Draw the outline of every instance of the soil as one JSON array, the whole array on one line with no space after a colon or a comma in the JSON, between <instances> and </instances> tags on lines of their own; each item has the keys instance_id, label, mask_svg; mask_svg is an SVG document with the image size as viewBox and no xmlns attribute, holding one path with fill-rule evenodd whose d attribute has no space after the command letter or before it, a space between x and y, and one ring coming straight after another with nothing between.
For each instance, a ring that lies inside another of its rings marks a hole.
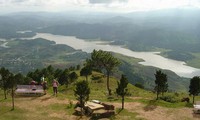
<instances>
[{"instance_id":1,"label":"soil","mask_svg":"<svg viewBox=\"0 0 200 120\"><path fill-rule=\"evenodd\" d=\"M137 113L137 114L136 118L140 118L148 120L200 120L200 115L196 114L193 114L192 108L186 108L188 107L182 108L168 108L157 106L147 106L144 104L137 102L128 102L126 103L125 104L125 109L129 111L130 112ZM69 104L70 100L64 99L60 99L54 96L48 95L49 94L39 97L17 97L15 100L15 106L17 106L19 108L30 111L33 113L35 113L39 112L38 107L39 106L42 108L48 107L49 105L56 104ZM65 111L53 112L52 111L47 109L46 111L50 117L53 117L62 119L64 118L68 120L80 119L80 115L79 116L73 115L74 114L70 115L66 114ZM108 103L115 106L115 108L121 108L121 103ZM82 119L90 119L87 117L83 117ZM76 102L77 101L71 101L74 105ZM129 118L127 117L127 119L131 119Z\"/></svg>"}]
</instances>

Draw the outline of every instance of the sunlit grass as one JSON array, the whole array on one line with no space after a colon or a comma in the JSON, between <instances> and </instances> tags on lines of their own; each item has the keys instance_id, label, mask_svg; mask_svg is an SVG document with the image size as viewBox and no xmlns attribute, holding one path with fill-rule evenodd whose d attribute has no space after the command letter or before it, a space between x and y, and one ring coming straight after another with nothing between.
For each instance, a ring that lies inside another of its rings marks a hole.
<instances>
[{"instance_id":1,"label":"sunlit grass","mask_svg":"<svg viewBox=\"0 0 200 120\"><path fill-rule=\"evenodd\" d=\"M137 120L145 120L143 118L139 118L137 117L138 113L134 112L131 112L125 109L122 110L121 108L117 108L116 111L116 116L111 117L111 119L112 119L116 120L114 119L119 120L117 119L124 120L130 120L128 119Z\"/></svg>"},{"instance_id":2,"label":"sunlit grass","mask_svg":"<svg viewBox=\"0 0 200 120\"><path fill-rule=\"evenodd\" d=\"M53 94L52 86L48 86L47 96L37 97L19 97L15 98L15 104L16 102L15 110L11 112L12 105L11 100L11 96L8 95L8 99L4 100L3 90L0 90L0 120L26 120L31 118L31 120L36 120L40 119L45 120L61 120L68 119L73 116L74 117L81 117L73 115L74 111L74 107L77 100L74 95L74 91L75 85L74 83L68 86L64 85L58 87L58 94L56 98ZM189 108L193 107L191 102L192 100L192 96L188 96L188 93L166 93L163 95L169 95L176 96L180 101L184 97L190 97L190 103L180 102L172 103L161 100L156 100L156 94L152 92L141 89L129 84L128 87L129 92L129 96L124 97L126 103L132 102L133 103L141 103L140 109L142 110L155 108L159 106L167 109L170 108L174 109ZM89 85L91 89L90 98L89 100L99 100L102 102L107 102L115 104L121 105L121 97L116 95L115 91L117 87L117 79L112 77L110 79L110 87L112 90L112 95L108 97L106 86L106 77L102 77L100 81L96 81L92 80L90 75L89 80ZM134 110L125 108L124 110L120 111L121 108L115 107L116 116L109 117L109 119L124 120L130 119L139 120L143 119L138 117L139 113ZM81 80L85 80L85 77L80 77L77 81ZM195 101L200 100L200 96L196 96ZM94 71L93 75L98 75L101 73L95 73ZM90 119L85 116L84 119ZM23 107L18 107L21 106Z\"/></svg>"},{"instance_id":3,"label":"sunlit grass","mask_svg":"<svg viewBox=\"0 0 200 120\"><path fill-rule=\"evenodd\" d=\"M26 118L26 113L27 115L28 111L26 111L17 107L15 107L15 110L12 110L12 108L11 103L10 102L7 102L3 104L0 104L0 119L3 120L22 120ZM10 103L9 105L8 103L9 103Z\"/></svg>"}]
</instances>

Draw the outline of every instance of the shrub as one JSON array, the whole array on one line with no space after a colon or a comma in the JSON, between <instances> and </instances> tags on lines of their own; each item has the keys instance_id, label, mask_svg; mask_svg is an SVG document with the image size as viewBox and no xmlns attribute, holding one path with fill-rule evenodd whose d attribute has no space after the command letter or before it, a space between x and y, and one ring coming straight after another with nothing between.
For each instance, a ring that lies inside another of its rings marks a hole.
<instances>
[{"instance_id":1,"label":"shrub","mask_svg":"<svg viewBox=\"0 0 200 120\"><path fill-rule=\"evenodd\" d=\"M140 83L136 83L135 85L136 87L144 89L144 86Z\"/></svg>"},{"instance_id":2,"label":"shrub","mask_svg":"<svg viewBox=\"0 0 200 120\"><path fill-rule=\"evenodd\" d=\"M102 78L104 76L96 74L91 76L93 77L90 79L94 80L98 80Z\"/></svg>"},{"instance_id":3,"label":"shrub","mask_svg":"<svg viewBox=\"0 0 200 120\"><path fill-rule=\"evenodd\" d=\"M166 102L175 103L179 102L179 99L177 97L168 95L169 96L164 96L160 97L160 99L166 101Z\"/></svg>"}]
</instances>

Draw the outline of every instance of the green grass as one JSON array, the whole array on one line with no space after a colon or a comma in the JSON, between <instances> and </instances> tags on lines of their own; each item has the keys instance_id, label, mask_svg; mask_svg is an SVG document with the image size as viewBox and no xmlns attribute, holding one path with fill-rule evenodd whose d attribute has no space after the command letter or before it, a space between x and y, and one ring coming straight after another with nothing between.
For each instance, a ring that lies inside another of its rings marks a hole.
<instances>
[{"instance_id":1,"label":"green grass","mask_svg":"<svg viewBox=\"0 0 200 120\"><path fill-rule=\"evenodd\" d=\"M128 119L137 120L145 120L142 118L135 117L139 114L135 112L131 112L125 109L122 110L121 108L117 108L116 111L116 113L117 115L113 117L110 118L114 120L116 119L116 120L120 119L121 120L130 120Z\"/></svg>"},{"instance_id":2,"label":"green grass","mask_svg":"<svg viewBox=\"0 0 200 120\"><path fill-rule=\"evenodd\" d=\"M192 102L191 104L192 100L192 97L188 97L190 98L190 103L183 102L179 101L174 103L163 101L165 100L156 100L155 98L153 99L142 99L144 98L140 99L134 101L139 102L145 104L148 109L149 105L150 107L153 106L161 106L167 108L183 108L185 107L192 108L193 106ZM198 96L195 98L195 102L196 101L200 100L200 96ZM182 98L181 96L177 98L177 99L181 100ZM172 92L171 94L173 94Z\"/></svg>"},{"instance_id":3,"label":"green grass","mask_svg":"<svg viewBox=\"0 0 200 120\"><path fill-rule=\"evenodd\" d=\"M97 99L103 102L111 102L109 101L117 102L121 102L121 98L116 96L115 89L116 91L117 86L117 82L116 78L111 77L110 80L110 87L112 91L112 95L110 96L108 96L108 94L106 86L106 77L102 77L100 82L97 81L99 80L91 80L91 76L89 76L89 84L91 91L90 96L90 100L95 99ZM62 94L58 94L58 98L60 99L64 99L67 98L73 100L75 100L74 92L75 86L76 85L72 84L67 86L66 85L60 86L58 88L59 93L63 93ZM136 87L130 84L128 86L128 91L129 89L130 96L141 97L147 97L147 98L152 96L153 94L152 92L146 91L142 89ZM53 91L51 87L49 87L48 92L49 93L53 95ZM127 102L131 102L132 99L131 99L127 97L125 100ZM86 77L79 77L77 81L86 79L84 78ZM99 75L100 73L93 72L93 75Z\"/></svg>"},{"instance_id":4,"label":"green grass","mask_svg":"<svg viewBox=\"0 0 200 120\"><path fill-rule=\"evenodd\" d=\"M15 107L15 110L11 110L12 106L11 105L11 102L9 102L10 104L8 104L8 102L5 103L7 104L0 104L0 119L3 120L22 120L26 118L25 115L26 117L26 113L28 113L28 111Z\"/></svg>"},{"instance_id":5,"label":"green grass","mask_svg":"<svg viewBox=\"0 0 200 120\"><path fill-rule=\"evenodd\" d=\"M48 91L49 98L43 99L39 97L25 98L21 98L19 97L15 99L15 103L19 105L20 104L27 104L24 109L20 108L16 106L14 111L11 111L12 105L10 95L5 101L3 98L3 92L4 91L0 90L0 120L25 120L30 118L33 120L43 119L44 120L62 120L70 118L69 116L72 116L74 112L74 108L76 100L74 93L75 84L74 83L68 86L59 86L58 91L58 96L53 96L53 91L50 85ZM182 108L191 108L193 104L189 103L189 104L182 102L172 103L161 100L155 100L156 94L150 91L138 88L130 84L129 83L128 88L130 95L125 97L125 102L140 103L142 104L140 109L144 110L155 109L159 106L166 108L171 108L175 111ZM94 99L99 100L103 102L108 102L111 104L113 103L121 105L121 98L116 96L115 92L117 85L117 79L113 77L110 78L110 87L112 91L112 95L110 96L107 95L106 82L106 77L102 77L100 81L97 80L95 81L91 79L91 76L89 76L89 85L91 89L90 100ZM115 110L117 115L109 118L109 119L118 120L118 119L123 120L131 119L138 120L142 120L142 118L139 118L138 115L142 116L134 110L129 108L130 109L125 109L121 111L118 105ZM192 101L191 97L186 93L166 93L163 95L170 96L168 95L175 96L180 100L184 97L190 97L190 101ZM40 105L36 103L36 106L32 105L32 101L36 101L45 103L53 99L59 102L48 103L48 105ZM93 75L100 75L102 74L93 71ZM84 77L79 77L77 81L86 79ZM200 100L200 96L195 97L195 101ZM88 119L87 116L83 118ZM31 106L34 109L30 109ZM27 102L27 100L30 101L31 102ZM78 117L80 116L75 116Z\"/></svg>"}]
</instances>

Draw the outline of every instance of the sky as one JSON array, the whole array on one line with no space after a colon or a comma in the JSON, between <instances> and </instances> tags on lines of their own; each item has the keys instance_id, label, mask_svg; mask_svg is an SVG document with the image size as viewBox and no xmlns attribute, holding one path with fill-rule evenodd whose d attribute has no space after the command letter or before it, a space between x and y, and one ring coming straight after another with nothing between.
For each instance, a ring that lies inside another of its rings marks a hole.
<instances>
[{"instance_id":1,"label":"sky","mask_svg":"<svg viewBox=\"0 0 200 120\"><path fill-rule=\"evenodd\" d=\"M179 8L189 8L193 7L196 8L200 8L200 0L0 0L0 12L2 13L6 13L24 11L44 11L55 12L73 10L94 11L100 11L119 12L124 12L141 11L154 10L158 9Z\"/></svg>"}]
</instances>

